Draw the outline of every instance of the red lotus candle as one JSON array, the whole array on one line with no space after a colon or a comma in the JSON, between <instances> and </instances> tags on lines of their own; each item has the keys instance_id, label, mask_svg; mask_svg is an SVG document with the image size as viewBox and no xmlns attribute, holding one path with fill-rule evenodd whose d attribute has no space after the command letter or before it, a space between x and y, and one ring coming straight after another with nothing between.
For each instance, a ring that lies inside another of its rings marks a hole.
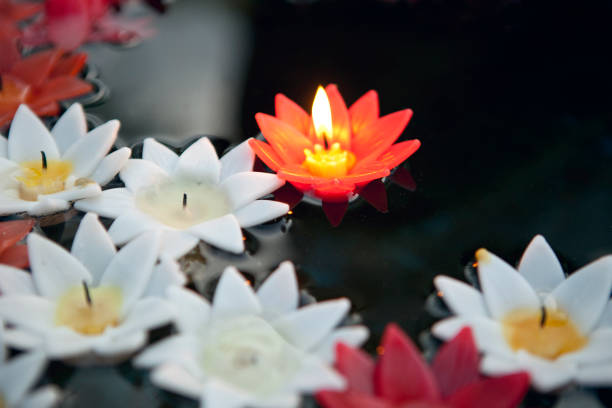
<instances>
[{"instance_id":1,"label":"red lotus candle","mask_svg":"<svg viewBox=\"0 0 612 408\"><path fill-rule=\"evenodd\" d=\"M29 262L27 248L26 244L18 244L31 230L35 223L33 219L27 220L16 220L0 222L0 264L4 264L19 268L24 268L29 266Z\"/></svg>"},{"instance_id":2,"label":"red lotus candle","mask_svg":"<svg viewBox=\"0 0 612 408\"><path fill-rule=\"evenodd\" d=\"M319 87L314 100L311 116L296 104L282 94L276 96L276 117L261 113L254 115L266 142L252 139L251 146L259 158L281 178L286 180L302 192L320 199L324 203L345 203L357 194L361 188L373 181L388 176L391 170L403 162L420 147L420 141L416 139L395 143L412 117L412 110L406 109L379 118L379 105L377 91L370 91L361 97L348 109L336 85L328 85L325 89Z\"/></svg>"}]
</instances>

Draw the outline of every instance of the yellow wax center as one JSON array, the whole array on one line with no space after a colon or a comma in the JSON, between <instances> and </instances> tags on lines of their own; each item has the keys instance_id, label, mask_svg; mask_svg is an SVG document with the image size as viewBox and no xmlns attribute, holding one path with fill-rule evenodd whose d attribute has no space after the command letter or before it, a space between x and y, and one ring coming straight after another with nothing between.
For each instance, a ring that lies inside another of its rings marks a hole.
<instances>
[{"instance_id":1,"label":"yellow wax center","mask_svg":"<svg viewBox=\"0 0 612 408\"><path fill-rule=\"evenodd\" d=\"M75 286L69 290L58 300L55 313L55 324L58 326L66 326L71 328L77 332L86 335L95 335L103 333L107 327L115 327L120 323L123 298L121 289L117 287L102 286L89 289L91 304L88 303L85 291L82 286Z\"/></svg>"},{"instance_id":2,"label":"yellow wax center","mask_svg":"<svg viewBox=\"0 0 612 408\"><path fill-rule=\"evenodd\" d=\"M65 182L72 172L73 167L71 163L66 161L52 160L48 160L44 169L42 160L35 160L20 163L21 174L15 178L20 182L20 187L19 191L21 200L36 201L39 195L44 194L51 194L65 190Z\"/></svg>"},{"instance_id":3,"label":"yellow wax center","mask_svg":"<svg viewBox=\"0 0 612 408\"><path fill-rule=\"evenodd\" d=\"M136 205L140 210L166 225L179 229L184 229L229 213L231 209L227 195L216 186L187 181L169 181L161 184L145 188L137 192L135 196Z\"/></svg>"},{"instance_id":4,"label":"yellow wax center","mask_svg":"<svg viewBox=\"0 0 612 408\"><path fill-rule=\"evenodd\" d=\"M342 149L339 143L333 143L329 149L325 149L321 144L314 144L314 152L309 149L304 149L304 153L306 157L302 164L312 175L327 178L341 177L346 175L351 169L355 163L355 157L353 153Z\"/></svg>"},{"instance_id":5,"label":"yellow wax center","mask_svg":"<svg viewBox=\"0 0 612 408\"><path fill-rule=\"evenodd\" d=\"M521 349L543 358L553 360L564 354L576 351L584 347L589 340L581 334L566 314L558 310L546 310L543 318L543 311L527 310L520 309L510 313L502 320L503 333L508 345L515 351Z\"/></svg>"}]
</instances>

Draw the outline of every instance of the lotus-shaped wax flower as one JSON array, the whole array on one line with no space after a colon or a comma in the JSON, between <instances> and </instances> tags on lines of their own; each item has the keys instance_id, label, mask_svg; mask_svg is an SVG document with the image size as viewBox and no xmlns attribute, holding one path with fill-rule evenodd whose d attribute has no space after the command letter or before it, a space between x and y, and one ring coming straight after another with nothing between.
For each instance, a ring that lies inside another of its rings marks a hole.
<instances>
[{"instance_id":1,"label":"lotus-shaped wax flower","mask_svg":"<svg viewBox=\"0 0 612 408\"><path fill-rule=\"evenodd\" d=\"M433 326L432 331L436 336L445 339L452 337L464 326L472 327L478 348L485 354L481 364L481 371L488 375L498 375L523 370L530 374L533 387L546 393L571 382L590 385L611 385L612 380L612 304L609 300L612 286L612 257L606 256L591 263L565 278L562 268L554 253L542 236L536 236L528 246L516 270L498 257L484 249L477 250L476 255L481 292L466 284L449 277L437 276L434 281L445 302L456 316L442 320Z\"/></svg>"},{"instance_id":2,"label":"lotus-shaped wax flower","mask_svg":"<svg viewBox=\"0 0 612 408\"><path fill-rule=\"evenodd\" d=\"M85 362L123 358L143 346L147 340L147 330L167 323L172 319L173 309L161 295L170 286L184 283L174 260L164 259L155 267L161 237L156 233L145 234L126 245L117 252L106 231L94 214L87 214L79 226L70 253L55 243L37 234L30 234L27 239L32 273L0 265L0 317L15 328L6 332L6 343L18 348L41 348L51 359L65 359Z\"/></svg>"},{"instance_id":3,"label":"lotus-shaped wax flower","mask_svg":"<svg viewBox=\"0 0 612 408\"><path fill-rule=\"evenodd\" d=\"M21 105L10 128L8 140L0 136L0 172L2 176L0 183L0 216L24 212L37 216L48 214L68 209L72 201L99 195L102 191L100 186L109 182L127 161L131 153L130 148L122 148L108 155L116 139L120 123L116 120L112 120L88 132L83 109L79 104L74 104L62 115L50 132L35 114L25 105Z\"/></svg>"},{"instance_id":4,"label":"lotus-shaped wax flower","mask_svg":"<svg viewBox=\"0 0 612 408\"><path fill-rule=\"evenodd\" d=\"M98 197L81 201L75 205L77 209L94 212L106 217L116 218L109 231L114 243L120 245L144 232L157 230L163 232L162 252L176 259L187 253L201 240L227 251L238 253L245 251L241 227L251 227L286 214L289 208L286 204L270 200L257 200L283 185L283 181L272 174L252 171L254 156L247 142L243 142L219 159L209 138L203 137L192 144L180 156L150 137L144 141L142 159L130 159L119 174L126 187L106 190Z\"/></svg>"},{"instance_id":5,"label":"lotus-shaped wax flower","mask_svg":"<svg viewBox=\"0 0 612 408\"><path fill-rule=\"evenodd\" d=\"M0 320L0 407L5 408L46 408L54 406L60 397L59 391L56 387L51 385L42 387L30 393L31 388L33 387L46 367L47 361L43 352L39 350L21 354L9 360L7 358L3 335L3 322Z\"/></svg>"},{"instance_id":6,"label":"lotus-shaped wax flower","mask_svg":"<svg viewBox=\"0 0 612 408\"><path fill-rule=\"evenodd\" d=\"M9 38L3 38L0 31L0 50L3 54L0 58L0 128L10 123L21 104L27 104L38 116L54 116L60 113L59 101L66 100L90 93L94 89L91 84L78 77L87 59L87 55L83 53L67 54L58 49L52 49L32 54L22 58Z\"/></svg>"},{"instance_id":7,"label":"lotus-shaped wax flower","mask_svg":"<svg viewBox=\"0 0 612 408\"><path fill-rule=\"evenodd\" d=\"M33 219L27 220L15 220L0 222L0 264L9 265L18 268L26 268L29 264L27 246L19 243L31 230L35 223Z\"/></svg>"},{"instance_id":8,"label":"lotus-shaped wax flower","mask_svg":"<svg viewBox=\"0 0 612 408\"><path fill-rule=\"evenodd\" d=\"M165 389L197 399L207 408L232 407L293 407L298 405L300 393L312 393L322 388L331 389L343 389L344 381L328 364L333 363L335 343L341 341L358 347L367 337L367 329L362 326L347 326L336 328L349 311L350 303L345 299L331 300L299 307L299 296L295 273L291 263L285 262L265 280L256 292L234 267L228 267L222 274L211 305L202 297L186 289L174 287L168 290L168 296L177 308L175 323L180 333L151 346L134 360L137 366L154 368L151 377L153 383Z\"/></svg>"},{"instance_id":9,"label":"lotus-shaped wax flower","mask_svg":"<svg viewBox=\"0 0 612 408\"><path fill-rule=\"evenodd\" d=\"M412 112L409 108L380 118L377 92L370 91L361 97L348 109L336 85L328 85L325 89L319 88L313 104L312 118L296 104L280 93L276 97L276 117L261 113L256 114L255 118L267 143L255 139L250 142L257 156L281 178L289 182L301 191L314 196L325 202L345 202L354 196L360 188L375 180L388 176L391 170L405 160L419 148L421 142L415 139L394 144L410 120Z\"/></svg>"},{"instance_id":10,"label":"lotus-shaped wax flower","mask_svg":"<svg viewBox=\"0 0 612 408\"><path fill-rule=\"evenodd\" d=\"M319 403L326 408L346 408L371 407L390 408L400 406L410 407L485 408L493 407L502 408L515 408L523 398L529 387L529 376L523 372L495 378L480 378L479 373L479 355L469 328L465 328L439 350L429 368L413 342L395 325L390 323L385 330L381 344L377 349L381 355L376 363L365 353L341 343L337 345L336 367L349 383L345 392L331 391L320 391L316 396Z\"/></svg>"}]
</instances>

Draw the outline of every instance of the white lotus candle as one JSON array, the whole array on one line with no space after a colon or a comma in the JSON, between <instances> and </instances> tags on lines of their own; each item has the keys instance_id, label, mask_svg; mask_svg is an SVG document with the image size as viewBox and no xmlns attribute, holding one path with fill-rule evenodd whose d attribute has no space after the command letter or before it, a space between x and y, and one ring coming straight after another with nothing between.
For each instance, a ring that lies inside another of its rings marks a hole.
<instances>
[{"instance_id":1,"label":"white lotus candle","mask_svg":"<svg viewBox=\"0 0 612 408\"><path fill-rule=\"evenodd\" d=\"M183 180L177 180L146 187L135 193L135 205L143 212L151 216L162 223L175 228L184 229L206 221L220 217L231 212L231 208L226 194L215 186Z\"/></svg>"}]
</instances>

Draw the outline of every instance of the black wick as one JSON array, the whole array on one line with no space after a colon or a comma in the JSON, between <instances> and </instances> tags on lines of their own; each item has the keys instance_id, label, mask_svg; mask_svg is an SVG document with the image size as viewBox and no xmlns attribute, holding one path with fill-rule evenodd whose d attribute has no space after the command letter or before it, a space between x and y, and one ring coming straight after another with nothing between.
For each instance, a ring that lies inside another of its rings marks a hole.
<instances>
[{"instance_id":1,"label":"black wick","mask_svg":"<svg viewBox=\"0 0 612 408\"><path fill-rule=\"evenodd\" d=\"M187 205L187 195L185 192L183 195L182 203L183 209L185 209Z\"/></svg>"},{"instance_id":2,"label":"black wick","mask_svg":"<svg viewBox=\"0 0 612 408\"><path fill-rule=\"evenodd\" d=\"M46 155L44 151L40 151L42 159L42 169L45 170L46 170L48 166L47 161Z\"/></svg>"},{"instance_id":3,"label":"black wick","mask_svg":"<svg viewBox=\"0 0 612 408\"><path fill-rule=\"evenodd\" d=\"M83 285L85 296L86 301L89 307L93 306L92 305L92 300L88 285L87 284L84 280L82 283Z\"/></svg>"},{"instance_id":4,"label":"black wick","mask_svg":"<svg viewBox=\"0 0 612 408\"><path fill-rule=\"evenodd\" d=\"M547 316L546 308L543 305L541 308L541 314L540 327L543 328L546 322Z\"/></svg>"}]
</instances>

